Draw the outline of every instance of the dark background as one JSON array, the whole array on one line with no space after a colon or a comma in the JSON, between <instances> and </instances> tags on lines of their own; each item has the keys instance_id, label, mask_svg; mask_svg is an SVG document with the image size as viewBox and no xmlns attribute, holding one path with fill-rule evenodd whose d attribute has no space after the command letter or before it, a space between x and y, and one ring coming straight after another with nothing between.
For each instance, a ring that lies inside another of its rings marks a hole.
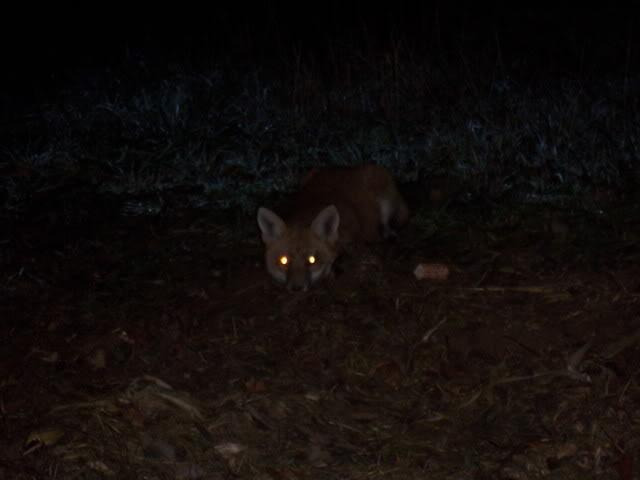
<instances>
[{"instance_id":1,"label":"dark background","mask_svg":"<svg viewBox=\"0 0 640 480\"><path fill-rule=\"evenodd\" d=\"M178 5L141 8L105 6L62 11L51 9L8 13L3 20L3 52L5 95L28 100L60 87L70 71L127 66L139 60L151 65L194 64L201 66L230 62L235 66L273 64L290 55L292 50L314 56L320 65L335 51L355 45L377 51L397 42L430 59L454 61L460 56L491 55L496 63L518 75L570 73L581 75L638 71L637 9L612 5L585 6L551 5L500 5L482 2L403 2L362 4L351 2L262 2L210 3L207 7L178 9Z\"/></svg>"}]
</instances>

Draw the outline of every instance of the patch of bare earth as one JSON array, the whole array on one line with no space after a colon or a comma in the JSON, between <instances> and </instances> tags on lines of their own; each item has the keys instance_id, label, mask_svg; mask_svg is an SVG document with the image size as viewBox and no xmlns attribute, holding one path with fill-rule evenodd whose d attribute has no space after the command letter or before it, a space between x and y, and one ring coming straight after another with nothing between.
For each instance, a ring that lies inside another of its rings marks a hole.
<instances>
[{"instance_id":1,"label":"patch of bare earth","mask_svg":"<svg viewBox=\"0 0 640 480\"><path fill-rule=\"evenodd\" d=\"M77 230L36 225L16 227L4 243L1 302L0 409L1 421L0 478L255 478L264 479L377 478L486 479L589 478L629 480L638 476L640 439L640 276L637 226L594 249L570 228L554 231L521 227L498 232L461 228L424 240L410 227L395 244L344 260L335 281L305 294L292 295L272 285L262 270L261 248L255 226L186 215L166 220L128 219ZM420 262L444 264L450 269L448 278L416 280L412 271Z\"/></svg>"}]
</instances>

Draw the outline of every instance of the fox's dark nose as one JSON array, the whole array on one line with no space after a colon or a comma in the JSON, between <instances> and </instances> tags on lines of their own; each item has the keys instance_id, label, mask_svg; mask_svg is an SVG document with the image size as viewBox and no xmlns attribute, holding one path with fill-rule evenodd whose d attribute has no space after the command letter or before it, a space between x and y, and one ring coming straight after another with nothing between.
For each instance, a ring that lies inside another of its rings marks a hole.
<instances>
[{"instance_id":1,"label":"fox's dark nose","mask_svg":"<svg viewBox=\"0 0 640 480\"><path fill-rule=\"evenodd\" d=\"M289 283L287 286L288 290L292 292L306 291L307 289L307 284L305 283L299 283L295 282L297 283Z\"/></svg>"}]
</instances>

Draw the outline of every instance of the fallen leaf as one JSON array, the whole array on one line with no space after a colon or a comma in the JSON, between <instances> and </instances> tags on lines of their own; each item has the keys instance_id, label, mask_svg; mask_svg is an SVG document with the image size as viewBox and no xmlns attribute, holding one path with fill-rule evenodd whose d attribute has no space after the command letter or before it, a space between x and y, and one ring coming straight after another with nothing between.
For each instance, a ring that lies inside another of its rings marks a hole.
<instances>
[{"instance_id":1,"label":"fallen leaf","mask_svg":"<svg viewBox=\"0 0 640 480\"><path fill-rule=\"evenodd\" d=\"M421 280L425 279L442 281L448 279L450 272L449 267L443 264L433 263L421 263L416 266L413 273L417 280Z\"/></svg>"}]
</instances>

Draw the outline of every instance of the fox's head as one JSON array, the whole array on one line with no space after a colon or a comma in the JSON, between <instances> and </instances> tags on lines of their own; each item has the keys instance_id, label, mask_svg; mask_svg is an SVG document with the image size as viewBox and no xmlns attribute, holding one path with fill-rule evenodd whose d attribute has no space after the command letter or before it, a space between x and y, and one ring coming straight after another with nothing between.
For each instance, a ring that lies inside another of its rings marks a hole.
<instances>
[{"instance_id":1,"label":"fox's head","mask_svg":"<svg viewBox=\"0 0 640 480\"><path fill-rule=\"evenodd\" d=\"M257 221L262 234L262 239L266 246L265 255L266 266L270 275L278 282L285 285L291 291L305 291L313 284L330 275L333 263L337 255L338 230L340 218L337 208L332 205L323 209L309 225L287 225L280 217L270 210L263 207L258 210Z\"/></svg>"}]
</instances>

